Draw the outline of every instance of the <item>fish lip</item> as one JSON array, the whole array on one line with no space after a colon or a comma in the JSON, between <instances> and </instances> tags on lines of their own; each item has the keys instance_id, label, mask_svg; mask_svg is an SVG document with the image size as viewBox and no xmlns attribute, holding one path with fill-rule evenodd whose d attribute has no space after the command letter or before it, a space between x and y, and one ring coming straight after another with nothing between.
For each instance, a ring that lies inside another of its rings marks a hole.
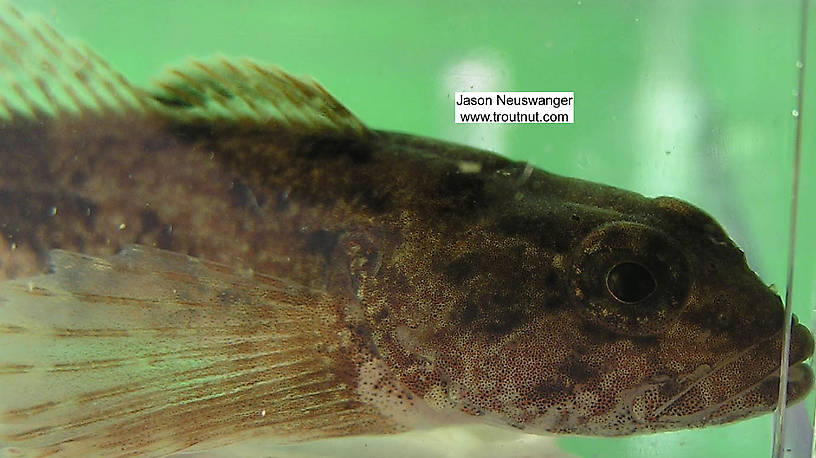
<instances>
[{"instance_id":1,"label":"fish lip","mask_svg":"<svg viewBox=\"0 0 816 458\"><path fill-rule=\"evenodd\" d=\"M814 384L814 371L805 361L811 358L814 352L814 336L804 325L800 324L798 317L794 314L792 320L790 346L791 351L793 351L794 339L798 343L804 345L803 350L799 352L797 356L791 355L788 367L788 398L785 404L790 405L803 399L811 390ZM775 380L779 381L781 365L776 367L774 371L769 374L756 384L755 386ZM797 392L799 393L792 392L791 388L796 388L797 384L806 388ZM731 399L724 402L731 402ZM791 398L792 393L795 397ZM784 332L783 328L780 332Z\"/></svg>"},{"instance_id":2,"label":"fish lip","mask_svg":"<svg viewBox=\"0 0 816 458\"><path fill-rule=\"evenodd\" d=\"M803 360L798 362L791 362L788 369L788 397L787 404L790 405L801 400L804 396L791 399L791 384L795 388L797 384L801 386L807 386L808 388L804 390L800 390L798 394L806 395L813 386L814 378L814 373L812 368ZM771 381L778 382L780 378L778 369L777 369L749 387L742 393L732 396L715 407L720 407L734 401L739 398L752 391L758 386Z\"/></svg>"},{"instance_id":3,"label":"fish lip","mask_svg":"<svg viewBox=\"0 0 816 458\"><path fill-rule=\"evenodd\" d=\"M778 372L774 371L738 393L721 402L687 415L676 417L661 414L644 421L644 426L654 431L661 431L692 428L723 424L747 419L771 412L775 408L778 390ZM805 399L814 387L814 373L812 368L803 361L790 366L787 393L787 406L793 405ZM728 409L729 406L740 406L740 402L744 400L750 400L751 396L757 394L767 383L772 383L774 398L772 404L747 404L733 411Z\"/></svg>"},{"instance_id":4,"label":"fish lip","mask_svg":"<svg viewBox=\"0 0 816 458\"><path fill-rule=\"evenodd\" d=\"M797 316L793 313L792 317L794 321L791 328L791 344L793 343L794 333L796 329L801 329L800 336L806 336L806 349L803 353L803 357L798 359L795 363L800 363L812 357L814 352L814 336L804 325L800 324Z\"/></svg>"},{"instance_id":5,"label":"fish lip","mask_svg":"<svg viewBox=\"0 0 816 458\"><path fill-rule=\"evenodd\" d=\"M814 371L806 362L797 362L790 365L788 371L786 406L791 406L805 399L814 387ZM767 383L773 383L774 392L778 393L779 372L775 371L762 379L742 392L709 409L707 413L710 414L728 405L736 402L749 396L754 393ZM778 395L776 395L773 405L766 409L761 410L752 414L736 418L734 420L747 418L764 413L769 412L775 408ZM724 423L731 421L727 418L723 421L712 421L706 423L710 424Z\"/></svg>"},{"instance_id":6,"label":"fish lip","mask_svg":"<svg viewBox=\"0 0 816 458\"><path fill-rule=\"evenodd\" d=\"M813 383L813 372L811 367L803 362L813 357L814 347L814 337L807 327L799 323L798 317L792 314L792 321L790 339L790 358L788 364L788 368L789 374L795 367L797 371L807 370L810 374L811 387ZM736 399L755 388L757 386L770 380L779 379L781 364L776 366L765 376L745 388L742 393L738 393L728 398L712 407L720 407ZM784 327L766 340L759 341L756 345L760 345L780 336L784 334ZM795 354L793 352L794 344L804 345L803 349ZM773 348L781 352L781 344L778 348L775 344ZM796 381L789 378L789 384ZM713 374L707 374L707 377Z\"/></svg>"},{"instance_id":7,"label":"fish lip","mask_svg":"<svg viewBox=\"0 0 816 458\"><path fill-rule=\"evenodd\" d=\"M680 427L703 426L730 422L753 417L773 410L778 397L779 364L777 358L777 364L762 371L765 375L757 374L759 377L748 383L739 391L715 403L694 412L678 415L669 413L674 405L687 394L682 394L653 411L648 422L661 431L669 424L668 430ZM803 400L814 386L814 374L812 368L804 362L812 356L814 349L814 338L810 331L800 323L794 314L791 330L791 350L789 367L787 406ZM759 340L742 352L747 358L738 357L713 370L691 383L696 384L717 374L733 364L750 364L752 359L762 358L763 351L773 353L777 351L781 352L781 342L773 342L782 339L784 328L775 333ZM767 396L769 383L773 384L773 396L772 403L751 402L751 398L767 394L763 400L772 401ZM725 410L730 406L736 406L733 411ZM762 350L767 344L768 350Z\"/></svg>"}]
</instances>

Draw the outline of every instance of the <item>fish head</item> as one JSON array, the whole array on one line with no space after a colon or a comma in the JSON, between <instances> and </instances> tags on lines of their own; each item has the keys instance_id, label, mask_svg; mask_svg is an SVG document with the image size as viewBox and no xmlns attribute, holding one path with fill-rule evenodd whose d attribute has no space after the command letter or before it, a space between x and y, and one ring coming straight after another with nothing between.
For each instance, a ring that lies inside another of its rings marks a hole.
<instances>
[{"instance_id":1,"label":"fish head","mask_svg":"<svg viewBox=\"0 0 816 458\"><path fill-rule=\"evenodd\" d=\"M572 432L608 435L656 432L732 422L770 411L776 406L783 339L784 310L781 299L749 267L743 252L713 218L697 208L676 198L647 199L640 221L618 220L596 226L574 247L568 285L571 302L584 320L583 336L576 336L576 341L592 341L591 335L605 329L607 342L590 346L589 351L606 355L605 366L611 370L594 389L586 384L578 388L594 394L586 398L603 400L602 404L613 407L593 422L588 420ZM801 362L810 357L814 346L812 334L793 317L787 402L799 402L810 390L814 381L810 368ZM604 379L616 389L598 394Z\"/></svg>"},{"instance_id":2,"label":"fish head","mask_svg":"<svg viewBox=\"0 0 816 458\"><path fill-rule=\"evenodd\" d=\"M466 227L453 235L433 234L433 244L426 238L385 260L378 278L382 294L368 296L373 339L380 354L403 385L432 406L458 410L472 418L529 432L611 436L659 432L731 422L772 411L777 401L784 317L781 299L748 267L744 255L713 218L694 206L673 198L646 198L641 195L580 182L557 202L551 199L520 205L520 198L481 215L478 228ZM806 327L793 322L787 402L802 400L813 384L812 371L802 362L813 353L813 339Z\"/></svg>"}]
</instances>

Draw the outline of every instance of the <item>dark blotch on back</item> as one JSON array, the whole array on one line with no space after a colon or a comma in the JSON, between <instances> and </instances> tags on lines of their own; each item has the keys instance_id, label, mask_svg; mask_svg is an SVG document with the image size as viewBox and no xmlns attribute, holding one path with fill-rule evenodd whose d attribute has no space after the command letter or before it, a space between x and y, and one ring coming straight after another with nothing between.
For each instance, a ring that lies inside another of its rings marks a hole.
<instances>
[{"instance_id":1,"label":"dark blotch on back","mask_svg":"<svg viewBox=\"0 0 816 458\"><path fill-rule=\"evenodd\" d=\"M259 213L269 199L266 195L252 189L246 182L236 177L232 182L229 191L230 202L234 207L239 208L248 209L254 212Z\"/></svg>"},{"instance_id":2,"label":"dark blotch on back","mask_svg":"<svg viewBox=\"0 0 816 458\"><path fill-rule=\"evenodd\" d=\"M488 208L490 201L490 196L485 178L481 174L473 173L462 173L457 170L442 173L435 185L430 184L429 194L429 201L433 203L439 213L450 215L468 215L481 208Z\"/></svg>"},{"instance_id":3,"label":"dark blotch on back","mask_svg":"<svg viewBox=\"0 0 816 458\"><path fill-rule=\"evenodd\" d=\"M150 209L146 209L141 212L141 218L142 232L146 233L151 232L158 228L160 224L159 216L154 210Z\"/></svg>"},{"instance_id":4,"label":"dark blotch on back","mask_svg":"<svg viewBox=\"0 0 816 458\"><path fill-rule=\"evenodd\" d=\"M298 155L307 165L311 162L320 162L319 168L325 167L332 170L337 188L323 190L324 194L319 194L320 197L334 196L357 202L374 214L388 213L393 207L392 194L388 188L389 182L384 182L382 177L387 176L387 171L381 171L380 167L390 168L393 164L380 164L374 161L374 149L378 145L367 138L309 135L298 140ZM354 179L347 179L352 174Z\"/></svg>"},{"instance_id":5,"label":"dark blotch on back","mask_svg":"<svg viewBox=\"0 0 816 458\"><path fill-rule=\"evenodd\" d=\"M72 186L76 187L80 187L88 180L88 175L85 171L79 170L73 172L70 176L69 182Z\"/></svg>"},{"instance_id":6,"label":"dark blotch on back","mask_svg":"<svg viewBox=\"0 0 816 458\"><path fill-rule=\"evenodd\" d=\"M37 247L43 240L47 241L44 251L57 248L83 247L85 242L83 233L94 227L97 210L95 203L79 195L57 188L45 191L33 192L24 189L14 190L0 188L0 229L3 235L16 242L25 241ZM19 204L25 201L25 205Z\"/></svg>"},{"instance_id":7,"label":"dark blotch on back","mask_svg":"<svg viewBox=\"0 0 816 458\"><path fill-rule=\"evenodd\" d=\"M156 247L162 249L173 249L173 245L172 225L162 220L156 211L152 209L145 209L140 213L141 225L141 229L136 238L136 243L145 243L144 240L152 235Z\"/></svg>"},{"instance_id":8,"label":"dark blotch on back","mask_svg":"<svg viewBox=\"0 0 816 458\"><path fill-rule=\"evenodd\" d=\"M355 137L313 136L306 136L300 140L300 146L299 150L304 158L312 160L334 160L346 158L353 164L358 165L368 163L372 158L372 143L368 140Z\"/></svg>"},{"instance_id":9,"label":"dark blotch on back","mask_svg":"<svg viewBox=\"0 0 816 458\"><path fill-rule=\"evenodd\" d=\"M161 249L170 250L175 249L175 238L173 235L173 230L171 225L167 225L160 230L156 236L156 247Z\"/></svg>"},{"instance_id":10,"label":"dark blotch on back","mask_svg":"<svg viewBox=\"0 0 816 458\"><path fill-rule=\"evenodd\" d=\"M381 214L386 213L392 209L392 194L387 190L382 188L375 181L361 180L350 184L349 192L351 196L366 207L370 211L375 214Z\"/></svg>"}]
</instances>

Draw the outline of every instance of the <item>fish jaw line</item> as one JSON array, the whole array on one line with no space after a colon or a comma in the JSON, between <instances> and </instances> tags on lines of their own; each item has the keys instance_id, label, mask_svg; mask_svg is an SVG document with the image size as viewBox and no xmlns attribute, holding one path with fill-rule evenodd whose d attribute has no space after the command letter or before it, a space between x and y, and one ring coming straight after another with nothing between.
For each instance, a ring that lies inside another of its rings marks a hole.
<instances>
[{"instance_id":1,"label":"fish jaw line","mask_svg":"<svg viewBox=\"0 0 816 458\"><path fill-rule=\"evenodd\" d=\"M782 335L782 330L777 332L758 341L746 348L731 355L709 370L702 375L692 380L688 383L667 401L653 411L649 416L652 418L658 418L666 411L676 404L680 400L690 391L696 387L722 372L734 364L739 364L742 359L753 352L762 345ZM763 377L756 382L759 383L765 378ZM772 375L772 371L766 375ZM778 372L778 366L775 370Z\"/></svg>"},{"instance_id":2,"label":"fish jaw line","mask_svg":"<svg viewBox=\"0 0 816 458\"><path fill-rule=\"evenodd\" d=\"M768 412L776 408L776 395L773 402L765 404L757 404L750 401L752 397L760 396L763 389L769 386L769 392L778 393L778 385L779 379L777 370L765 377L757 383L720 404L701 412L701 419L699 426L717 425L754 417ZM814 375L812 369L808 364L801 362L789 367L789 375L786 405L790 406L802 401L813 388ZM739 408L740 404L748 406Z\"/></svg>"},{"instance_id":3,"label":"fish jaw line","mask_svg":"<svg viewBox=\"0 0 816 458\"><path fill-rule=\"evenodd\" d=\"M744 388L709 406L688 414L674 415L666 413L688 396L700 396L692 390L706 381L711 382L713 378L735 367L749 367L754 363L761 362L762 356L781 354L782 329L776 333L755 343L746 349L730 357L703 376L691 382L677 394L657 408L642 421L653 426L648 429L660 430L677 428L660 426L683 423L683 427L702 426L726 423L756 416L774 409L777 398L780 367L777 360L775 365L762 364L766 368L743 384ZM803 362L812 356L814 344L813 337L807 329L794 317L791 336L791 346L792 350L789 371L787 404L791 405L802 400L812 388L814 378L812 368ZM769 350L761 351L763 345L769 345L775 338L781 342L771 343ZM794 345L798 345L799 350L795 355L793 351Z\"/></svg>"}]
</instances>

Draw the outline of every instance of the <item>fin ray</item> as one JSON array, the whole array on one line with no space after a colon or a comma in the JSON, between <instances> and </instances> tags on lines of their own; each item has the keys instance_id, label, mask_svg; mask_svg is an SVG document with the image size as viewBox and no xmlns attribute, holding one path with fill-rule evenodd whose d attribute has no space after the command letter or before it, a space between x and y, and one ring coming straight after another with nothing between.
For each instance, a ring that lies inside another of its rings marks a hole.
<instances>
[{"instance_id":1,"label":"fin ray","mask_svg":"<svg viewBox=\"0 0 816 458\"><path fill-rule=\"evenodd\" d=\"M51 254L52 274L0 283L0 332L0 344L4 349L0 361L0 438L40 455L51 453L161 456L196 444L217 445L259 434L281 436L281 442L341 434L338 424L361 425L374 423L376 415L356 398L355 392L336 367L343 350L337 319L333 314L332 297L285 281L161 250L132 245L109 259L56 250Z\"/></svg>"},{"instance_id":2,"label":"fin ray","mask_svg":"<svg viewBox=\"0 0 816 458\"><path fill-rule=\"evenodd\" d=\"M19 117L36 118L78 113L86 110L101 112L140 110L144 108L142 95L97 55L82 45L73 45L42 20L25 16L7 2L0 1L0 64L4 78L0 82L1 106L0 119L10 121Z\"/></svg>"},{"instance_id":3,"label":"fin ray","mask_svg":"<svg viewBox=\"0 0 816 458\"><path fill-rule=\"evenodd\" d=\"M87 113L106 114L112 112L145 115L156 115L177 123L238 123L242 125L283 130L296 134L322 133L340 136L361 136L371 134L363 123L321 86L311 79L294 77L277 68L247 59L230 59L221 57L205 60L190 60L186 65L168 69L149 92L136 88L94 52L83 44L73 44L42 20L25 16L8 3L0 0L0 75L0 121L12 121L19 118L37 119L81 116Z\"/></svg>"},{"instance_id":4,"label":"fin ray","mask_svg":"<svg viewBox=\"0 0 816 458\"><path fill-rule=\"evenodd\" d=\"M304 133L316 131L344 135L360 136L368 134L367 127L314 80L297 78L273 66L268 66L248 59L234 60L220 57L212 60L192 60L185 66L168 70L165 76L156 83L157 90L153 97L159 110L181 121L211 122L216 121L234 121Z\"/></svg>"}]
</instances>

